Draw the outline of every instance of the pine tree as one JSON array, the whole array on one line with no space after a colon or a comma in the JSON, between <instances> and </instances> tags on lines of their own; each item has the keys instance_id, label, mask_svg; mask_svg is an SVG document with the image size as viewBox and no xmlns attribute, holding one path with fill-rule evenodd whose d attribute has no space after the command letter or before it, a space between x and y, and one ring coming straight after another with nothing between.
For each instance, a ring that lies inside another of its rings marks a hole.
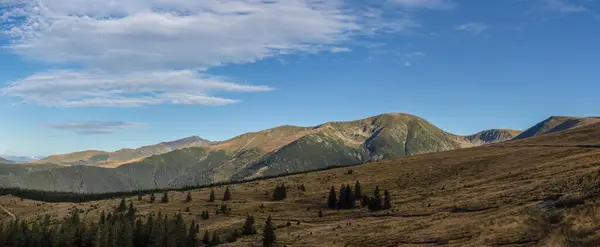
<instances>
[{"instance_id":1,"label":"pine tree","mask_svg":"<svg viewBox=\"0 0 600 247\"><path fill-rule=\"evenodd\" d=\"M202 242L205 245L209 245L210 243L210 239L209 232L207 231L205 231L204 236Z\"/></svg>"},{"instance_id":2,"label":"pine tree","mask_svg":"<svg viewBox=\"0 0 600 247\"><path fill-rule=\"evenodd\" d=\"M356 199L353 192L351 187L349 186L351 185L346 185L345 199L346 203L344 209L351 209L355 208L355 203Z\"/></svg>"},{"instance_id":3,"label":"pine tree","mask_svg":"<svg viewBox=\"0 0 600 247\"><path fill-rule=\"evenodd\" d=\"M332 186L329 193L328 202L328 208L333 209L335 209L336 208L337 198L335 190L333 186Z\"/></svg>"},{"instance_id":4,"label":"pine tree","mask_svg":"<svg viewBox=\"0 0 600 247\"><path fill-rule=\"evenodd\" d=\"M263 235L263 247L271 247L275 246L276 242L276 235L272 225L271 216L269 216L266 221L264 230Z\"/></svg>"},{"instance_id":5,"label":"pine tree","mask_svg":"<svg viewBox=\"0 0 600 247\"><path fill-rule=\"evenodd\" d=\"M323 213L322 210L319 210L318 215L319 218L323 217Z\"/></svg>"},{"instance_id":6,"label":"pine tree","mask_svg":"<svg viewBox=\"0 0 600 247\"><path fill-rule=\"evenodd\" d=\"M214 202L215 200L215 194L213 189L211 189L211 192L209 198L209 202Z\"/></svg>"},{"instance_id":7,"label":"pine tree","mask_svg":"<svg viewBox=\"0 0 600 247\"><path fill-rule=\"evenodd\" d=\"M252 216L248 215L245 222L242 233L245 235L251 235L256 233L256 230L254 226L254 219Z\"/></svg>"},{"instance_id":8,"label":"pine tree","mask_svg":"<svg viewBox=\"0 0 600 247\"><path fill-rule=\"evenodd\" d=\"M167 203L169 202L168 193L169 192L165 191L164 190L163 195L161 199L161 203Z\"/></svg>"},{"instance_id":9,"label":"pine tree","mask_svg":"<svg viewBox=\"0 0 600 247\"><path fill-rule=\"evenodd\" d=\"M226 187L226 189L224 193L223 200L223 201L227 201L231 200L231 194L229 188L230 187Z\"/></svg>"},{"instance_id":10,"label":"pine tree","mask_svg":"<svg viewBox=\"0 0 600 247\"><path fill-rule=\"evenodd\" d=\"M125 198L122 198L118 207L117 208L117 212L124 212L127 208L126 201L125 203Z\"/></svg>"},{"instance_id":11,"label":"pine tree","mask_svg":"<svg viewBox=\"0 0 600 247\"><path fill-rule=\"evenodd\" d=\"M142 201L143 199L143 194L142 193L138 193L137 199L139 200L137 201Z\"/></svg>"},{"instance_id":12,"label":"pine tree","mask_svg":"<svg viewBox=\"0 0 600 247\"><path fill-rule=\"evenodd\" d=\"M186 197L185 201L187 202L191 202L192 201L191 192L188 191Z\"/></svg>"},{"instance_id":13,"label":"pine tree","mask_svg":"<svg viewBox=\"0 0 600 247\"><path fill-rule=\"evenodd\" d=\"M188 230L186 239L185 244L188 247L196 247L198 244L197 234L196 230L196 226L195 221L192 221Z\"/></svg>"},{"instance_id":14,"label":"pine tree","mask_svg":"<svg viewBox=\"0 0 600 247\"><path fill-rule=\"evenodd\" d=\"M132 202L130 202L129 205L127 212L126 218L127 217L132 223L135 219L135 215L136 211L135 207L134 207Z\"/></svg>"},{"instance_id":15,"label":"pine tree","mask_svg":"<svg viewBox=\"0 0 600 247\"><path fill-rule=\"evenodd\" d=\"M220 244L221 244L221 242L219 236L215 233L217 232L213 232L212 238L210 242L209 246L216 246Z\"/></svg>"},{"instance_id":16,"label":"pine tree","mask_svg":"<svg viewBox=\"0 0 600 247\"><path fill-rule=\"evenodd\" d=\"M100 215L100 225L104 225L106 221L106 215L104 211L102 211Z\"/></svg>"},{"instance_id":17,"label":"pine tree","mask_svg":"<svg viewBox=\"0 0 600 247\"><path fill-rule=\"evenodd\" d=\"M361 185L359 181L356 181L355 187L354 191L356 199L360 200L361 199L362 199L363 192L362 191Z\"/></svg>"},{"instance_id":18,"label":"pine tree","mask_svg":"<svg viewBox=\"0 0 600 247\"><path fill-rule=\"evenodd\" d=\"M156 198L154 193L152 193L149 200L150 203L154 203Z\"/></svg>"},{"instance_id":19,"label":"pine tree","mask_svg":"<svg viewBox=\"0 0 600 247\"><path fill-rule=\"evenodd\" d=\"M280 184L282 185L277 185L273 192L273 196L272 199L275 200L284 200L286 197L286 189L285 184Z\"/></svg>"},{"instance_id":20,"label":"pine tree","mask_svg":"<svg viewBox=\"0 0 600 247\"><path fill-rule=\"evenodd\" d=\"M379 187L378 185L375 189L373 198L370 199L370 210L373 211L377 211L381 210L382 204L381 194L380 193Z\"/></svg>"},{"instance_id":21,"label":"pine tree","mask_svg":"<svg viewBox=\"0 0 600 247\"><path fill-rule=\"evenodd\" d=\"M389 191L386 189L384 192L384 197L383 208L381 209L386 210L391 209L391 199Z\"/></svg>"}]
</instances>

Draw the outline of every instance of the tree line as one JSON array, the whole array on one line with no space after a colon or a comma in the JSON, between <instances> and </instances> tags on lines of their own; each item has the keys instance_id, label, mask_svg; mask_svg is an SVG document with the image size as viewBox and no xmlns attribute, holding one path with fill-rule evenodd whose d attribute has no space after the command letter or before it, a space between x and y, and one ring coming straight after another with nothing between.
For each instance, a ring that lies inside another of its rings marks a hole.
<instances>
[{"instance_id":1,"label":"tree line","mask_svg":"<svg viewBox=\"0 0 600 247\"><path fill-rule=\"evenodd\" d=\"M310 170L286 173L282 174L258 177L247 179L227 181L201 185L200 184L187 186L176 188L163 188L143 189L123 191L98 193L57 191L19 188L17 187L10 187L0 188L0 196L9 194L21 198L52 203L63 202L79 203L124 197L133 196L141 194L147 195L145 194L159 193L163 191L184 191L207 188L246 183L264 180L273 178L289 176L313 172L333 169L337 169L345 167L360 165L364 163L357 163L352 165L342 166L331 166Z\"/></svg>"},{"instance_id":2,"label":"tree line","mask_svg":"<svg viewBox=\"0 0 600 247\"><path fill-rule=\"evenodd\" d=\"M347 209L352 209L356 207L356 202L360 201L362 206L367 207L371 211L377 211L391 209L391 196L388 190L384 190L383 199L378 185L374 190L373 196L369 196L363 193L361 184L358 180L354 186L354 191L349 184L346 185L342 184L338 194L333 186L331 188L328 196L327 207L331 209L336 209L340 210Z\"/></svg>"},{"instance_id":3,"label":"tree line","mask_svg":"<svg viewBox=\"0 0 600 247\"><path fill-rule=\"evenodd\" d=\"M60 220L53 220L47 215L29 222L18 219L7 224L0 222L0 246L23 247L154 247L185 247L214 246L228 242L233 242L243 235L252 235L257 233L254 224L254 218L249 215L241 231L236 228L230 231L218 233L205 231L200 235L201 230L199 225L194 221L188 224L184 220L181 213L171 215L163 214L160 210L157 214L151 213L146 217L139 217L137 210L131 202L127 205L123 198L118 206L108 214L103 211L96 221L83 221L79 215L80 211L76 208L72 208L67 216ZM263 246L274 246L277 238L269 215L263 233Z\"/></svg>"}]
</instances>

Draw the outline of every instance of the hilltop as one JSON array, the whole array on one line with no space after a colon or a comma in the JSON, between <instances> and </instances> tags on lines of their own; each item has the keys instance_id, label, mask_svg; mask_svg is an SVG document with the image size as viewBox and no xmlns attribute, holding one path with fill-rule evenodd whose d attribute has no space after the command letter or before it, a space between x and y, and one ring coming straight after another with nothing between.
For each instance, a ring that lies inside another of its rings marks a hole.
<instances>
[{"instance_id":1,"label":"hilltop","mask_svg":"<svg viewBox=\"0 0 600 247\"><path fill-rule=\"evenodd\" d=\"M181 187L191 185L204 185L218 182L249 179L264 176L272 176L323 169L329 167L355 165L395 157L399 157L471 147L511 139L513 131L502 130L485 132L472 136L459 136L444 131L423 119L412 115L395 113L375 116L355 121L341 122L330 122L311 127L282 126L262 131L244 134L225 141L195 147L181 148L161 154L126 162L113 169L85 166L64 167L54 170L30 172L15 178L16 183L25 188L86 192L126 191L130 190L171 187ZM84 157L88 160L107 160L96 157L125 157L129 158L133 156L87 152L77 158ZM196 139L187 141L185 145L160 145L174 148L189 145L201 145L203 140ZM51 161L53 156L45 160Z\"/></svg>"},{"instance_id":2,"label":"hilltop","mask_svg":"<svg viewBox=\"0 0 600 247\"><path fill-rule=\"evenodd\" d=\"M515 138L515 140L522 139L552 133L566 130L580 127L596 123L600 123L600 118L596 117L573 117L557 116L553 116L541 122L526 130Z\"/></svg>"},{"instance_id":3,"label":"hilltop","mask_svg":"<svg viewBox=\"0 0 600 247\"><path fill-rule=\"evenodd\" d=\"M111 152L92 150L71 153L60 155L52 155L36 162L39 163L51 163L69 165L96 165L110 167L121 165L123 162L165 153L182 148L209 145L211 142L196 136L189 137L169 142L163 142L153 145L145 146L135 149L121 149L115 152Z\"/></svg>"},{"instance_id":4,"label":"hilltop","mask_svg":"<svg viewBox=\"0 0 600 247\"><path fill-rule=\"evenodd\" d=\"M600 149L595 147L600 139L600 123L532 138L477 147L386 159L349 168L341 168L230 185L232 201L221 201L225 186L190 190L192 201L185 203L185 192L168 192L169 203L149 203L149 195L144 195L140 202L135 196L126 198L138 208L138 215L147 217L150 212L170 214L181 212L186 222L193 220L200 223L200 238L204 231L215 232L224 237L234 229L241 228L248 213L254 217L259 234L242 237L222 246L245 246L259 244L265 220L269 215L273 219L278 242L282 245L303 246L426 246L443 244L449 246L596 246L600 238L596 218L600 217L598 188ZM76 204L66 203L45 203L6 196L0 199L0 203L17 216L29 219L43 213L58 219L67 214L69 208L74 206L82 210L81 218L97 219L101 211L110 211L118 205L120 198ZM364 193L371 196L376 186L391 193L391 209L373 212L360 205L355 209L337 210L327 209L327 196L332 185L338 190L343 183L353 185L359 180ZM276 201L271 199L274 188L283 183L288 187L286 200ZM214 214L221 204L231 209L228 214ZM216 192L216 202L207 202L211 189ZM204 221L198 216L203 211L208 211L211 217Z\"/></svg>"}]
</instances>

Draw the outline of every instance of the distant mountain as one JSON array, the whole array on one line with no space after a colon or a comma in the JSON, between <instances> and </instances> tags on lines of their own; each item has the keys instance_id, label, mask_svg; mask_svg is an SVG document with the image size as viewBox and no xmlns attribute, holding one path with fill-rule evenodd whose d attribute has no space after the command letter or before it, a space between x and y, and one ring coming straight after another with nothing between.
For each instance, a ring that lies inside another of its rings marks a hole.
<instances>
[{"instance_id":1,"label":"distant mountain","mask_svg":"<svg viewBox=\"0 0 600 247\"><path fill-rule=\"evenodd\" d=\"M182 148L209 145L211 142L196 136L191 137L169 142L162 142L158 144L143 147L135 149L123 149L113 152L109 152L92 150L60 155L56 155L50 156L38 162L41 163L52 163L70 165L97 165L110 167L119 165L123 162L165 153Z\"/></svg>"},{"instance_id":2,"label":"distant mountain","mask_svg":"<svg viewBox=\"0 0 600 247\"><path fill-rule=\"evenodd\" d=\"M43 159L45 157L37 156L16 156L6 155L2 155L0 158L17 163L27 163Z\"/></svg>"},{"instance_id":3,"label":"distant mountain","mask_svg":"<svg viewBox=\"0 0 600 247\"><path fill-rule=\"evenodd\" d=\"M600 118L594 117L574 117L554 116L545 120L526 130L515 138L515 140L523 139L536 136L552 133L575 128L592 124L600 123Z\"/></svg>"},{"instance_id":4,"label":"distant mountain","mask_svg":"<svg viewBox=\"0 0 600 247\"><path fill-rule=\"evenodd\" d=\"M0 164L7 164L12 163L14 162L0 157Z\"/></svg>"},{"instance_id":5,"label":"distant mountain","mask_svg":"<svg viewBox=\"0 0 600 247\"><path fill-rule=\"evenodd\" d=\"M203 139L195 137L136 149L126 149L111 153L91 151L47 158L46 161L66 160L70 162L80 160L79 164L88 164L130 159L147 156L111 169L91 166L73 166L29 172L25 175L12 177L12 184L20 184L21 187L83 192L103 192L207 184L221 181L245 179L260 176L270 176L325 168L332 166L344 166L380 160L387 158L450 150L469 147L511 139L518 131L506 130L491 130L471 136L460 136L445 132L423 119L412 115L392 113L379 115L355 121L343 122L331 122L312 127L283 126L257 132L247 133L219 143L210 143Z\"/></svg>"},{"instance_id":6,"label":"distant mountain","mask_svg":"<svg viewBox=\"0 0 600 247\"><path fill-rule=\"evenodd\" d=\"M500 142L513 139L524 131L513 130L507 129L492 129L490 130L483 131L476 134L464 137L466 140L472 143L476 146L480 145L491 144Z\"/></svg>"}]
</instances>

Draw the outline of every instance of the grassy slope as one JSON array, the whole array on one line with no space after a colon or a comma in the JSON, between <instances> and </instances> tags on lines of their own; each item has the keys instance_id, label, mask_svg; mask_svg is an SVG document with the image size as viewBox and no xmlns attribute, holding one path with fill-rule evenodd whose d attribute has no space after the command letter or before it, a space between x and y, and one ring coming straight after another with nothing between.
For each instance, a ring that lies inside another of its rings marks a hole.
<instances>
[{"instance_id":1,"label":"grassy slope","mask_svg":"<svg viewBox=\"0 0 600 247\"><path fill-rule=\"evenodd\" d=\"M589 118L571 117L551 117L543 121L528 129L516 137L515 138L516 140L521 139L557 132L570 129L588 125L598 123L600 123L600 118L595 118L587 117Z\"/></svg>"},{"instance_id":2,"label":"grassy slope","mask_svg":"<svg viewBox=\"0 0 600 247\"><path fill-rule=\"evenodd\" d=\"M276 232L280 244L299 246L428 246L440 242L455 246L593 246L600 237L598 220L600 201L594 196L590 197L581 205L560 210L551 207L542 212L539 208L544 198L560 196L559 201L591 192L600 181L598 166L600 149L585 146L595 144L600 140L600 124L529 139L482 147L388 159L378 162L352 167L353 173L347 174L348 167L234 185L230 186L234 201L225 203L233 209L229 216L212 214L221 201L206 203L210 189L193 190L193 203L182 203L186 193L170 192L170 204L151 204L131 198L143 214L160 210L164 213L175 213L189 206L192 214L183 216L188 220L198 220L195 216L205 209L211 212L211 218L201 222L201 231L219 231L241 226L247 214L253 215L260 230L266 217L272 216L276 225L281 226ZM391 191L393 210L374 213L361 209L342 211L324 209L328 187L348 183L352 184L358 179L368 194L378 185ZM65 214L67 209L74 203L42 204L32 201L20 201L11 197L2 197L0 203L14 213L22 217L33 217L37 214L55 214L59 217ZM291 189L286 200L274 203L264 194L283 182L291 188L304 183L306 191ZM119 198L75 205L83 209L91 209L84 217L97 217L100 211L116 206ZM244 246L260 243L260 235L245 237L225 246ZM217 199L221 198L224 188L216 186ZM543 215L559 215L553 221ZM318 210L323 210L323 218L317 217ZM98 205L100 210L91 210L92 205ZM293 225L284 226L289 219Z\"/></svg>"}]
</instances>

